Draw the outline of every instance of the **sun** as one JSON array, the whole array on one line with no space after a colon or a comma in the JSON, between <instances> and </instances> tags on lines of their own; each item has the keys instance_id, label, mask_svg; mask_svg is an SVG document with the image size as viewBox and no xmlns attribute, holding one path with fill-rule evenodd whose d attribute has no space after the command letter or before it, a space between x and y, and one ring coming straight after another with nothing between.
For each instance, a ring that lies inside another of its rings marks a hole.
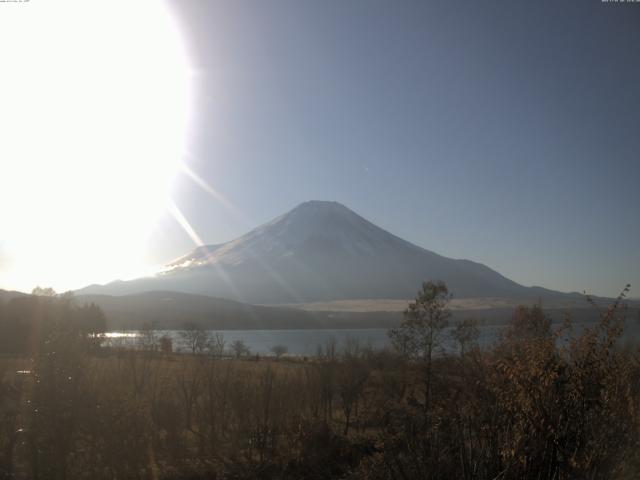
<instances>
[{"instance_id":1,"label":"sun","mask_svg":"<svg viewBox=\"0 0 640 480\"><path fill-rule=\"evenodd\" d=\"M187 133L191 100L189 63L179 31L168 7L162 1L78 1L4 3L0 17L0 249L0 288L30 289L37 283L64 290L141 274L148 269L146 251L153 226L167 204L172 182L179 169Z\"/></svg>"}]
</instances>

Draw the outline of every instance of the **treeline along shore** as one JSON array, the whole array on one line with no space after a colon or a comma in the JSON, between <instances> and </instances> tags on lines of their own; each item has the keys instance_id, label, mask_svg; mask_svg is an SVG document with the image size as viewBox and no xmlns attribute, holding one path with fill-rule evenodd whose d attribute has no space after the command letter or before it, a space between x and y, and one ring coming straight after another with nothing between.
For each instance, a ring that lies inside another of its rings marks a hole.
<instances>
[{"instance_id":1,"label":"treeline along shore","mask_svg":"<svg viewBox=\"0 0 640 480\"><path fill-rule=\"evenodd\" d=\"M422 478L445 479L634 479L640 474L640 356L637 346L621 341L625 325L634 320L625 307L625 292L609 305L593 305L598 321L587 328L575 328L569 314L562 324L554 324L540 305L516 307L496 343L479 349L477 320L452 318L448 306L450 296L445 284L428 281L389 334L391 349L373 350L354 340L340 346L327 344L311 357L286 357L286 346L274 346L273 356L257 358L192 324L181 333L189 353L178 354L150 329L136 349L102 347L107 324L102 310L94 305L79 305L71 296L13 298L0 306L0 478L68 479L413 479ZM444 335L451 335L459 347L455 353L442 353Z\"/></svg>"}]
</instances>

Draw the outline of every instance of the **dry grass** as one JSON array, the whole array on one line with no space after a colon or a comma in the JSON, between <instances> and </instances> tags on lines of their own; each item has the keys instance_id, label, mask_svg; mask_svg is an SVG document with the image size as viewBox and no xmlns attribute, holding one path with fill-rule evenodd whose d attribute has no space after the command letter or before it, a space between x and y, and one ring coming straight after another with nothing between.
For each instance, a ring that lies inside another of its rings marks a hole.
<instances>
[{"instance_id":1,"label":"dry grass","mask_svg":"<svg viewBox=\"0 0 640 480\"><path fill-rule=\"evenodd\" d=\"M427 365L419 358L409 358L388 352L373 352L354 343L341 353L327 347L321 357L306 361L299 359L221 359L206 355L163 354L155 351L99 350L78 335L55 334L42 338L31 359L4 357L0 364L0 471L5 478L66 479L337 479L363 480L432 479L633 479L640 471L640 352L618 347L625 312L616 304L604 310L600 324L563 342L539 308L519 308L501 341L487 352L471 347L464 356L436 357ZM29 375L15 374L19 370L31 370Z\"/></svg>"}]
</instances>

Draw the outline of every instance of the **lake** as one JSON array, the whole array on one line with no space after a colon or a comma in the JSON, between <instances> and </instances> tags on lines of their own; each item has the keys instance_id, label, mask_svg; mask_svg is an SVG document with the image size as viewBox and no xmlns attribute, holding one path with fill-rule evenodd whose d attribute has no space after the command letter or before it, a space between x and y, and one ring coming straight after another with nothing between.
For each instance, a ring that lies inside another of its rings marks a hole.
<instances>
[{"instance_id":1,"label":"lake","mask_svg":"<svg viewBox=\"0 0 640 480\"><path fill-rule=\"evenodd\" d=\"M253 354L267 355L271 354L271 348L276 345L283 345L287 347L289 355L308 356L315 355L319 345L323 347L334 342L338 351L342 350L347 342L354 338L363 346L370 346L375 349L381 349L390 345L386 329L373 329L332 329L302 330L218 330L224 337L227 347L235 340L242 340ZM139 332L108 332L107 345L129 347L135 347L138 342ZM484 347L488 346L498 338L499 332L503 330L505 326L480 326L479 344ZM637 322L628 322L622 339L622 343L635 342L640 336L640 329ZM175 330L161 330L154 333L159 337L165 335L173 339L174 350L179 351L184 350L179 332ZM450 352L454 352L458 349L446 331L443 336L445 349ZM591 324L575 324L576 332Z\"/></svg>"}]
</instances>

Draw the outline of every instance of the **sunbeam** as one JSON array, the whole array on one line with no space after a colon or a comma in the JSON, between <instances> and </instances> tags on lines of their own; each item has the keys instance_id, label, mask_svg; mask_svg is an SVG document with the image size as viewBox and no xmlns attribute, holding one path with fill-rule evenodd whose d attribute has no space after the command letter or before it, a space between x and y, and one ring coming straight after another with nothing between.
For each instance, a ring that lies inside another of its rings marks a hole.
<instances>
[{"instance_id":1,"label":"sunbeam","mask_svg":"<svg viewBox=\"0 0 640 480\"><path fill-rule=\"evenodd\" d=\"M168 207L169 212L191 239L197 247L204 247L205 244L177 205L170 199ZM214 267L219 274L221 278L229 287L235 296L239 301L243 301L242 295L233 283L229 276L221 265L212 258L210 253L206 251L205 256L207 259L207 263Z\"/></svg>"},{"instance_id":2,"label":"sunbeam","mask_svg":"<svg viewBox=\"0 0 640 480\"><path fill-rule=\"evenodd\" d=\"M191 98L189 62L176 24L165 2L142 0L134 2L91 2L87 1L31 2L3 9L0 18L0 57L2 61L2 87L0 91L0 119L2 171L0 178L0 205L9 206L2 211L2 255L9 259L0 273L0 284L30 290L38 281L62 290L146 273L149 263L148 238L164 209L180 164L188 125Z\"/></svg>"},{"instance_id":3,"label":"sunbeam","mask_svg":"<svg viewBox=\"0 0 640 480\"><path fill-rule=\"evenodd\" d=\"M218 201L223 205L245 224L249 225L249 220L234 205L212 186L185 164L183 163L181 167L182 171L198 186ZM290 285L271 267L252 251L248 250L249 255L268 273L270 277L298 302L304 302L303 297ZM190 224L176 206L172 203L171 210L173 216L192 239L199 246L203 245L201 241L196 242L193 238L198 238ZM210 261L209 251L206 256ZM217 261L212 263L217 265Z\"/></svg>"}]
</instances>

